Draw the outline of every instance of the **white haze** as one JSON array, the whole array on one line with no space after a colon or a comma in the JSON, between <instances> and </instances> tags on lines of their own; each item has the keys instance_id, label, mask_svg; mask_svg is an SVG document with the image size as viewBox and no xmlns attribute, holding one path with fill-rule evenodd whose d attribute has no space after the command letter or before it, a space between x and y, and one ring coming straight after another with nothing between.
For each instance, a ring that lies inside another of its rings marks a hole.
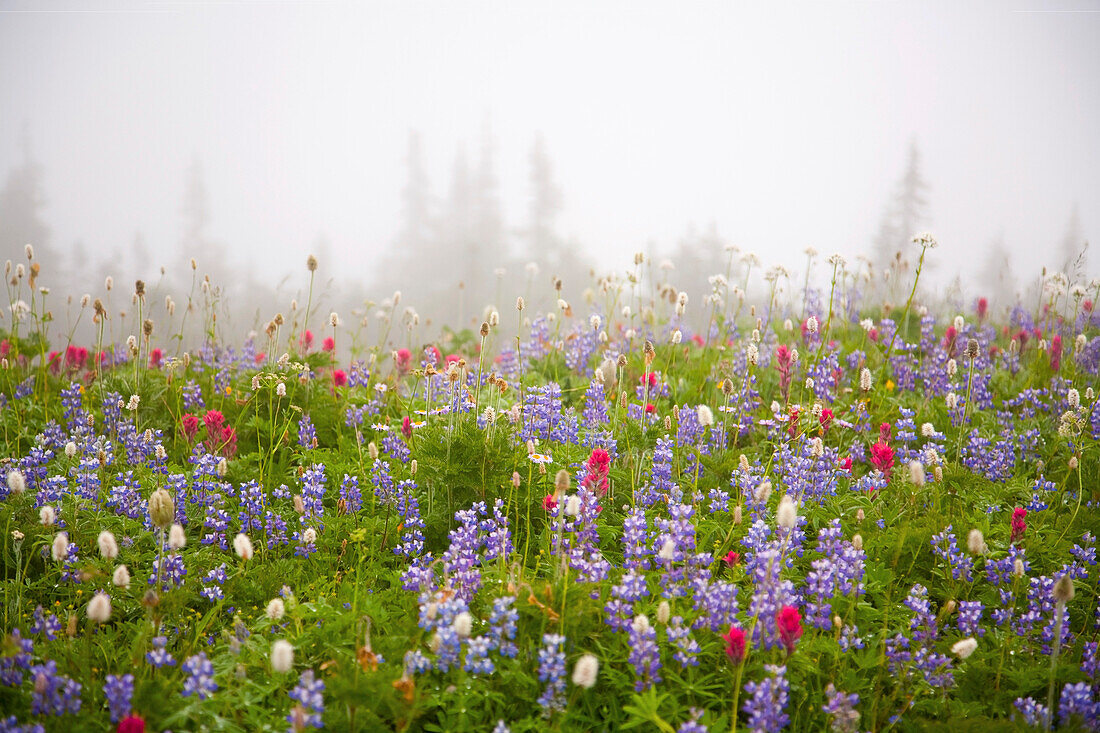
<instances>
[{"instance_id":1,"label":"white haze","mask_svg":"<svg viewBox=\"0 0 1100 733\"><path fill-rule=\"evenodd\" d=\"M536 133L543 134L565 200L559 230L603 267L621 269L635 250L670 251L689 226L715 225L723 238L772 262L798 263L805 246L854 255L868 249L914 140L920 149L940 275L967 271L993 238L1002 237L1019 278L1053 261L1075 204L1087 239L1100 223L1100 2L781 3L518 2L153 2L4 2L0 9L0 177L23 161L22 134L26 128L48 200L42 214L61 253L79 239L101 260L126 249L139 231L160 262L177 261L186 171L200 157L210 198L210 235L227 246L229 262L265 278L296 272L322 233L342 274L369 280L398 233L408 131L420 131L433 192L444 198L460 146L475 160L486 124L492 131L507 226L519 231L526 215L528 153Z\"/></svg>"}]
</instances>

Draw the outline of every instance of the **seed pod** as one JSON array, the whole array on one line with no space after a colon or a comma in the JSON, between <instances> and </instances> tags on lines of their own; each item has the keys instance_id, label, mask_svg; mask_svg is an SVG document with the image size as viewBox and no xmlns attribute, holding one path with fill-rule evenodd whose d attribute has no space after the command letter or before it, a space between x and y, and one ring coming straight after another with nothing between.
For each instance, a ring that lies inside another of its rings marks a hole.
<instances>
[{"instance_id":1,"label":"seed pod","mask_svg":"<svg viewBox=\"0 0 1100 733\"><path fill-rule=\"evenodd\" d=\"M148 503L148 509L151 521L157 527L163 529L168 527L172 522L174 515L174 501L171 495L165 489L161 488L156 490L151 496Z\"/></svg>"}]
</instances>

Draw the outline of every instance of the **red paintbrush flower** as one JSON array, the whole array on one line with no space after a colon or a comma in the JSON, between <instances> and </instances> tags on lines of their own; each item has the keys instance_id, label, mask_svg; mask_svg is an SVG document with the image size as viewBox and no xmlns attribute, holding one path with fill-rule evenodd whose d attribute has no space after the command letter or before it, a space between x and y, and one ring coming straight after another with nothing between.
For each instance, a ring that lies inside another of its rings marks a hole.
<instances>
[{"instance_id":1,"label":"red paintbrush flower","mask_svg":"<svg viewBox=\"0 0 1100 733\"><path fill-rule=\"evenodd\" d=\"M801 623L801 615L797 608L788 605L783 607L779 612L777 616L777 626L781 641L789 653L793 651L795 644L802 634L803 630Z\"/></svg>"},{"instance_id":2,"label":"red paintbrush flower","mask_svg":"<svg viewBox=\"0 0 1100 733\"><path fill-rule=\"evenodd\" d=\"M731 625L727 633L722 636L726 643L725 651L727 655L734 664L739 664L745 657L746 644L744 630Z\"/></svg>"}]
</instances>

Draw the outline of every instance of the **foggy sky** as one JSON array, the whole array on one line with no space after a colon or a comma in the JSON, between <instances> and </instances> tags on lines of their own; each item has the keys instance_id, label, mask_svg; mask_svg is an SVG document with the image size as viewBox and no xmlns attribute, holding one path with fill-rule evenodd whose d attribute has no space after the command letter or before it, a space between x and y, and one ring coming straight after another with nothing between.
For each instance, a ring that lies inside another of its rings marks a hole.
<instances>
[{"instance_id":1,"label":"foggy sky","mask_svg":"<svg viewBox=\"0 0 1100 733\"><path fill-rule=\"evenodd\" d=\"M941 270L965 269L974 259L965 253L1000 235L1017 256L1016 275L1031 275L1063 234L1072 206L1078 203L1085 236L1096 241L1100 217L1100 2L770 3L202 2L165 1L100 3L0 2L0 177L21 161L20 132L26 123L49 201L44 215L59 250L81 238L94 253L126 248L139 230L151 246L174 254L182 231L181 210L187 167L200 156L212 205L210 235L230 245L233 262L275 275L300 268L318 235L325 232L346 273L368 275L397 234L408 130L421 131L435 195L445 196L458 147L475 158L484 125L491 125L508 225L522 227L527 195L527 156L535 134L542 132L566 201L561 227L606 267L620 269L648 242L669 250L691 222L702 227L714 221L726 239L771 261L798 263L805 246L852 255L868 248L913 140L920 146Z\"/></svg>"}]
</instances>

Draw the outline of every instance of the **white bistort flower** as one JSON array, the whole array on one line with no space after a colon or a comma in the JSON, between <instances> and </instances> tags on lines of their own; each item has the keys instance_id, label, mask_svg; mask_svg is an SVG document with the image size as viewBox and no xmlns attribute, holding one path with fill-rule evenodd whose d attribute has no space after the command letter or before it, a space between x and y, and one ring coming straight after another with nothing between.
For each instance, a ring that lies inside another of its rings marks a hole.
<instances>
[{"instance_id":1,"label":"white bistort flower","mask_svg":"<svg viewBox=\"0 0 1100 733\"><path fill-rule=\"evenodd\" d=\"M118 554L118 546L114 535L109 531L105 530L99 533L97 540L97 545L102 557L106 559L114 559Z\"/></svg>"},{"instance_id":2,"label":"white bistort flower","mask_svg":"<svg viewBox=\"0 0 1100 733\"><path fill-rule=\"evenodd\" d=\"M293 664L294 650L292 645L286 640L280 639L273 643L271 649L270 658L272 670L277 673L285 673L291 670Z\"/></svg>"},{"instance_id":3,"label":"white bistort flower","mask_svg":"<svg viewBox=\"0 0 1100 733\"><path fill-rule=\"evenodd\" d=\"M109 619L112 611L110 597L104 592L101 591L94 594L87 607L87 615L90 620L98 624L106 623Z\"/></svg>"},{"instance_id":4,"label":"white bistort flower","mask_svg":"<svg viewBox=\"0 0 1100 733\"><path fill-rule=\"evenodd\" d=\"M572 677L573 684L586 689L593 687L597 679L599 663L597 658L591 654L586 654L579 658L575 665Z\"/></svg>"},{"instance_id":5,"label":"white bistort flower","mask_svg":"<svg viewBox=\"0 0 1100 733\"><path fill-rule=\"evenodd\" d=\"M245 534L239 532L234 539L233 544L236 554L242 559L246 561L250 560L253 556L254 552L252 543L249 537Z\"/></svg>"}]
</instances>

